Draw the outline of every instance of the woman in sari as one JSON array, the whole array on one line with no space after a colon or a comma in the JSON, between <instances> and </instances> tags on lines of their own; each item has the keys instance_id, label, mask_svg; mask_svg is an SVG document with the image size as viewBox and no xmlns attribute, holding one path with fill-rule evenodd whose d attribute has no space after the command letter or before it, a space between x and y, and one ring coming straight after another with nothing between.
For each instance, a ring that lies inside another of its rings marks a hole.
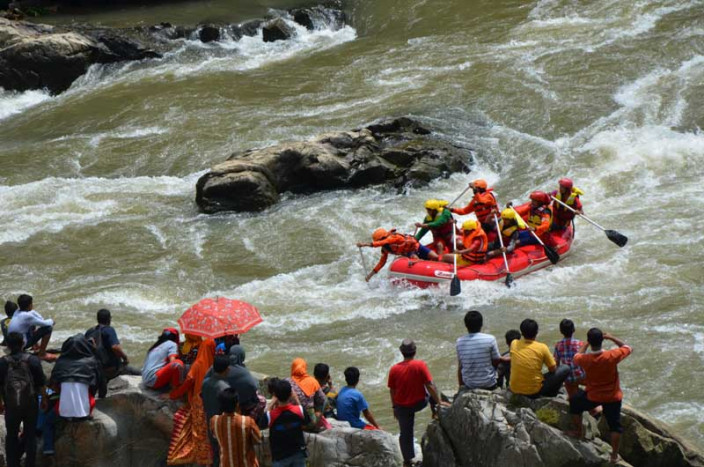
<instances>
[{"instance_id":1,"label":"woman in sari","mask_svg":"<svg viewBox=\"0 0 704 467\"><path fill-rule=\"evenodd\" d=\"M304 430L309 431L319 431L324 425L324 418L322 412L326 398L318 381L307 373L307 364L303 358L297 358L292 362L291 369L291 377L286 379L291 383L292 389L296 394L304 410L308 413L311 421L309 425L304 426Z\"/></svg>"},{"instance_id":2,"label":"woman in sari","mask_svg":"<svg viewBox=\"0 0 704 467\"><path fill-rule=\"evenodd\" d=\"M211 339L206 339L200 345L198 354L183 383L179 386L173 389L169 395L170 399L178 399L185 395L187 403L174 414L174 425L167 460L167 465L195 464L208 465L213 464L212 450L207 434L207 423L200 393L203 381L208 370L213 364L215 352L215 342Z\"/></svg>"}]
</instances>

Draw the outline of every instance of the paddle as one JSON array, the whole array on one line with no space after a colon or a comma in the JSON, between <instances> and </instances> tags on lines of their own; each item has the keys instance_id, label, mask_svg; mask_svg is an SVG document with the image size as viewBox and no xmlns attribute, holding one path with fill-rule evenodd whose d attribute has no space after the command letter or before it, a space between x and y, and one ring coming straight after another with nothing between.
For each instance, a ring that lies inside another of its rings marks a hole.
<instances>
[{"instance_id":1,"label":"paddle","mask_svg":"<svg viewBox=\"0 0 704 467\"><path fill-rule=\"evenodd\" d=\"M606 229L592 220L584 214L580 213L565 203L559 200L554 197L550 197L555 201L559 203L577 215L581 217L596 227L605 232L608 239L620 247L625 246L628 240L626 236L614 230Z\"/></svg>"},{"instance_id":2,"label":"paddle","mask_svg":"<svg viewBox=\"0 0 704 467\"><path fill-rule=\"evenodd\" d=\"M453 252L453 261L454 275L451 281L450 286L450 295L453 296L459 295L461 292L461 286L460 281L457 275L457 255ZM453 244L456 250L456 227L453 219Z\"/></svg>"},{"instance_id":3,"label":"paddle","mask_svg":"<svg viewBox=\"0 0 704 467\"><path fill-rule=\"evenodd\" d=\"M513 282L513 278L510 272L506 254L504 250L502 253L507 273L506 277L505 284L509 289ZM504 246L503 240L499 223L498 218L494 213L494 218L497 230L500 245L503 250Z\"/></svg>"},{"instance_id":4,"label":"paddle","mask_svg":"<svg viewBox=\"0 0 704 467\"><path fill-rule=\"evenodd\" d=\"M365 275L365 279L368 270L365 258L362 251L362 247L358 247Z\"/></svg>"},{"instance_id":5,"label":"paddle","mask_svg":"<svg viewBox=\"0 0 704 467\"><path fill-rule=\"evenodd\" d=\"M560 258L559 255L553 248L546 245L544 243L534 231L530 230L530 226L528 226L531 233L543 248L546 256L552 264L557 264ZM515 214L515 215L520 217L513 207L511 207Z\"/></svg>"},{"instance_id":6,"label":"paddle","mask_svg":"<svg viewBox=\"0 0 704 467\"><path fill-rule=\"evenodd\" d=\"M468 187L464 189L464 191L459 194L448 206L448 208L450 208L467 192L471 187L472 186L468 186Z\"/></svg>"}]
</instances>

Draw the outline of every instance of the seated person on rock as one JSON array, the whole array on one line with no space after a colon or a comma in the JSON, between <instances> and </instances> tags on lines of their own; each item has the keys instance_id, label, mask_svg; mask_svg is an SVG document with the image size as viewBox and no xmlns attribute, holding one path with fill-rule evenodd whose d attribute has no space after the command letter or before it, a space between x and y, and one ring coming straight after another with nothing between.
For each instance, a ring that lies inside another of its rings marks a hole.
<instances>
[{"instance_id":1,"label":"seated person on rock","mask_svg":"<svg viewBox=\"0 0 704 467\"><path fill-rule=\"evenodd\" d=\"M550 397L556 396L570 372L570 367L566 365L557 366L552 354L546 345L535 340L538 333L538 323L531 319L525 319L519 327L523 338L512 342L510 349L511 374L510 379L510 390L515 394L524 395L532 398L536 398L541 396ZM547 366L548 372L543 375L542 371L543 365Z\"/></svg>"},{"instance_id":2,"label":"seated person on rock","mask_svg":"<svg viewBox=\"0 0 704 467\"><path fill-rule=\"evenodd\" d=\"M357 247L368 247L381 248L382 255L378 263L370 273L366 276L365 280L369 281L373 275L379 272L386 263L389 253L410 258L413 260L423 259L430 260L438 260L438 255L428 248L420 244L417 239L410 235L397 233L395 229L388 231L382 228L378 228L373 232L372 237L373 242L369 243L356 243Z\"/></svg>"},{"instance_id":3,"label":"seated person on rock","mask_svg":"<svg viewBox=\"0 0 704 467\"><path fill-rule=\"evenodd\" d=\"M273 467L285 466L290 467L305 467L307 455L306 443L303 432L303 427L309 424L308 414L301 405L288 380L276 380L273 384L274 395L271 402L271 407L266 413L266 419L269 430L270 447Z\"/></svg>"},{"instance_id":4,"label":"seated person on rock","mask_svg":"<svg viewBox=\"0 0 704 467\"><path fill-rule=\"evenodd\" d=\"M8 328L11 321L12 317L18 308L18 304L9 300L5 304L5 309L6 317L0 321L0 326L2 330L3 340L2 345L6 345L7 338L9 333Z\"/></svg>"},{"instance_id":5,"label":"seated person on rock","mask_svg":"<svg viewBox=\"0 0 704 467\"><path fill-rule=\"evenodd\" d=\"M552 220L552 212L550 208L550 204L551 200L549 195L542 191L535 191L530 194L530 203L523 204L514 208L517 213L525 220L528 225L529 230L533 231L536 235L542 239L545 234L549 231ZM529 232L519 234L520 245L525 245L538 244L537 239Z\"/></svg>"},{"instance_id":6,"label":"seated person on rock","mask_svg":"<svg viewBox=\"0 0 704 467\"><path fill-rule=\"evenodd\" d=\"M347 421L352 427L367 430L375 430L380 428L373 415L366 400L362 394L356 387L359 382L360 373L358 368L354 367L347 367L344 372L345 378L347 385L340 390L337 399L338 420ZM369 423L366 423L360 416L361 412Z\"/></svg>"},{"instance_id":7,"label":"seated person on rock","mask_svg":"<svg viewBox=\"0 0 704 467\"><path fill-rule=\"evenodd\" d=\"M495 337L481 332L483 324L483 316L479 311L469 310L464 317L464 323L467 329L467 333L457 339L456 350L458 361L457 377L460 393L469 389L476 389L493 390L497 388L497 376L496 367L502 360Z\"/></svg>"},{"instance_id":8,"label":"seated person on rock","mask_svg":"<svg viewBox=\"0 0 704 467\"><path fill-rule=\"evenodd\" d=\"M116 331L111 325L111 312L106 309L102 309L97 312L97 326L86 331L85 335L87 339L91 341L96 349L96 355L102 367L103 373L107 380L113 379L119 375L141 375L141 370L130 366L128 357L121 347Z\"/></svg>"},{"instance_id":9,"label":"seated person on rock","mask_svg":"<svg viewBox=\"0 0 704 467\"><path fill-rule=\"evenodd\" d=\"M427 214L422 223L416 223L415 226L420 229L415 236L416 240L420 241L427 232L431 230L433 237L433 243L436 253L441 256L446 251L450 252L454 251L453 238L453 229L455 229L454 219L450 210L445 208L448 201L431 199L426 201L425 206Z\"/></svg>"},{"instance_id":10,"label":"seated person on rock","mask_svg":"<svg viewBox=\"0 0 704 467\"><path fill-rule=\"evenodd\" d=\"M37 356L41 359L45 359L54 360L45 352L53 330L54 320L50 319L45 319L37 312L33 308L33 298L28 295L24 294L19 296L17 302L19 309L13 314L13 318L8 326L8 333L17 332L24 336L25 344L25 349L30 349L38 344L38 349Z\"/></svg>"},{"instance_id":11,"label":"seated person on rock","mask_svg":"<svg viewBox=\"0 0 704 467\"><path fill-rule=\"evenodd\" d=\"M506 332L505 337L506 344L509 350L501 354L501 357L508 357L508 360L503 359L497 366L497 385L501 388L508 387L510 379L511 368L510 361L510 348L513 341L521 338L520 331L513 329Z\"/></svg>"},{"instance_id":12,"label":"seated person on rock","mask_svg":"<svg viewBox=\"0 0 704 467\"><path fill-rule=\"evenodd\" d=\"M485 263L488 246L488 241L487 236L479 222L475 220L467 220L462 225L462 247L453 254L446 254L442 256L442 262L454 263L456 257L457 267Z\"/></svg>"},{"instance_id":13,"label":"seated person on rock","mask_svg":"<svg viewBox=\"0 0 704 467\"><path fill-rule=\"evenodd\" d=\"M325 406L323 409L323 416L328 417L337 418L335 413L337 392L333 385L328 365L324 363L317 363L314 368L314 377L321 386L322 391L326 396L326 401Z\"/></svg>"},{"instance_id":14,"label":"seated person on rock","mask_svg":"<svg viewBox=\"0 0 704 467\"><path fill-rule=\"evenodd\" d=\"M174 328L165 328L159 338L148 350L142 370L142 379L145 386L151 389L160 389L168 387L174 388L180 386L185 379L186 371L183 362L178 359L179 353L179 332Z\"/></svg>"}]
</instances>

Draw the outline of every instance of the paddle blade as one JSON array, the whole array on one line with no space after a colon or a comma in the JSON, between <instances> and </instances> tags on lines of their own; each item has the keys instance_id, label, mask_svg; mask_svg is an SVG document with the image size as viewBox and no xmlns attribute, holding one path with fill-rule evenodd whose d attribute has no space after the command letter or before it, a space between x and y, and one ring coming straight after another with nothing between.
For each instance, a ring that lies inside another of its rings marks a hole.
<instances>
[{"instance_id":1,"label":"paddle blade","mask_svg":"<svg viewBox=\"0 0 704 467\"><path fill-rule=\"evenodd\" d=\"M455 275L451 281L450 286L450 295L453 296L459 295L461 292L461 286L459 278Z\"/></svg>"},{"instance_id":2,"label":"paddle blade","mask_svg":"<svg viewBox=\"0 0 704 467\"><path fill-rule=\"evenodd\" d=\"M552 248L546 245L544 245L544 250L547 257L550 261L553 264L557 264L560 258L558 253Z\"/></svg>"},{"instance_id":3,"label":"paddle blade","mask_svg":"<svg viewBox=\"0 0 704 467\"><path fill-rule=\"evenodd\" d=\"M508 273L506 277L505 283L508 288L510 288L513 283L514 280L512 274Z\"/></svg>"},{"instance_id":4,"label":"paddle blade","mask_svg":"<svg viewBox=\"0 0 704 467\"><path fill-rule=\"evenodd\" d=\"M621 247L625 246L628 240L629 239L625 236L614 230L605 230L605 233L609 240Z\"/></svg>"}]
</instances>

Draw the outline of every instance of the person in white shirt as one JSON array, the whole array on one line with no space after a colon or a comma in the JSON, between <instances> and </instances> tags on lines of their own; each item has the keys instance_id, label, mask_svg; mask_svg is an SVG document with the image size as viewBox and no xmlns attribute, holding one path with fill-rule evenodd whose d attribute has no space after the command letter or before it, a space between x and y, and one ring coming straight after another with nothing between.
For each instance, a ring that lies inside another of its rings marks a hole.
<instances>
[{"instance_id":1,"label":"person in white shirt","mask_svg":"<svg viewBox=\"0 0 704 467\"><path fill-rule=\"evenodd\" d=\"M37 355L40 358L46 358L46 349L50 340L54 324L54 320L50 319L44 319L40 314L33 310L33 298L29 295L23 294L19 296L17 301L19 308L14 314L8 328L8 333L15 332L19 333L24 337L25 349L31 348L39 342L39 349Z\"/></svg>"}]
</instances>

